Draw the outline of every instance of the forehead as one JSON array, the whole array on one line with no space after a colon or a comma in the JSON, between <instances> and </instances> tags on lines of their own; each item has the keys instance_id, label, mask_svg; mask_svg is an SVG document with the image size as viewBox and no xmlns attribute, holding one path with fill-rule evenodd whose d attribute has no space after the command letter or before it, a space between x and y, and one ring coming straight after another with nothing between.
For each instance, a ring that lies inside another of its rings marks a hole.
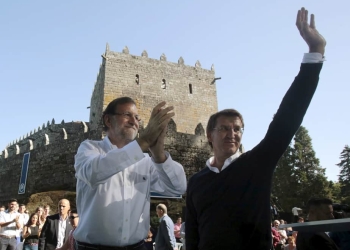
<instances>
[{"instance_id":1,"label":"forehead","mask_svg":"<svg viewBox=\"0 0 350 250\"><path fill-rule=\"evenodd\" d=\"M133 103L127 103L123 104L120 104L116 106L116 111L121 112L129 111L132 112L137 113L138 110L137 109L136 105Z\"/></svg>"},{"instance_id":2,"label":"forehead","mask_svg":"<svg viewBox=\"0 0 350 250\"><path fill-rule=\"evenodd\" d=\"M242 123L239 117L235 116L219 116L217 119L216 124L217 126L224 125L231 125L238 126L242 127Z\"/></svg>"},{"instance_id":3,"label":"forehead","mask_svg":"<svg viewBox=\"0 0 350 250\"><path fill-rule=\"evenodd\" d=\"M333 206L332 205L328 205L322 204L324 205L321 205L320 209L324 212L333 212Z\"/></svg>"},{"instance_id":4,"label":"forehead","mask_svg":"<svg viewBox=\"0 0 350 250\"><path fill-rule=\"evenodd\" d=\"M70 204L66 201L64 200L59 202L59 206L67 206Z\"/></svg>"}]
</instances>

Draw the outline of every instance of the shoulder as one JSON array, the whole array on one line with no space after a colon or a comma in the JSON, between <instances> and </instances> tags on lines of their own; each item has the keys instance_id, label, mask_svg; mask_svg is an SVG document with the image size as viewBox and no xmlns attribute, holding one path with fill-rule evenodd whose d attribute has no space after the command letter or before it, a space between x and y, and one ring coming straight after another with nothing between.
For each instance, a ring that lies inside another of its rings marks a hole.
<instances>
[{"instance_id":1,"label":"shoulder","mask_svg":"<svg viewBox=\"0 0 350 250\"><path fill-rule=\"evenodd\" d=\"M59 214L55 214L53 215L47 216L46 219L48 221L55 220L59 220Z\"/></svg>"}]
</instances>

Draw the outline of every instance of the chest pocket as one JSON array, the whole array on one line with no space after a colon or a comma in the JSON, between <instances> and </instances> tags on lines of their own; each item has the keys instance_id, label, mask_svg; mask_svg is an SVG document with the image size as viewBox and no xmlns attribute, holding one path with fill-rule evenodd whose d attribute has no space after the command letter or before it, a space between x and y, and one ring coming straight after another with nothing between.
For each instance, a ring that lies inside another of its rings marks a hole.
<instances>
[{"instance_id":1,"label":"chest pocket","mask_svg":"<svg viewBox=\"0 0 350 250\"><path fill-rule=\"evenodd\" d=\"M127 176L127 181L131 183L133 185L137 192L141 193L146 196L146 199L149 200L150 198L150 176L148 175L138 173L134 172L130 172Z\"/></svg>"}]
</instances>

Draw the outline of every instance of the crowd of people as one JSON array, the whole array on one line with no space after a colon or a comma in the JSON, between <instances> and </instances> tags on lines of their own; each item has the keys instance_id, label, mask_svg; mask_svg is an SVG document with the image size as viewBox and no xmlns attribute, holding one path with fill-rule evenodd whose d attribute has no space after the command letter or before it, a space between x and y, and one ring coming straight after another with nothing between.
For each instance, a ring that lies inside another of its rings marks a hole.
<instances>
[{"instance_id":1,"label":"crowd of people","mask_svg":"<svg viewBox=\"0 0 350 250\"><path fill-rule=\"evenodd\" d=\"M58 204L59 214L50 215L50 206L48 205L37 207L34 212L27 211L25 204L18 204L17 199L11 199L8 204L8 207L2 206L0 212L0 249L5 250L22 250L54 249L65 250L74 249L73 233L79 222L79 217L77 211L70 209L70 202L65 199L60 200ZM56 221L59 223L54 223Z\"/></svg>"},{"instance_id":2,"label":"crowd of people","mask_svg":"<svg viewBox=\"0 0 350 250\"><path fill-rule=\"evenodd\" d=\"M174 250L181 244L188 250L237 249L256 249L269 250L273 247L284 246L288 241L291 248L296 241L297 250L320 249L338 249L334 242L327 239L324 234L307 234L290 235L290 230L278 230L282 221L276 221L271 225L270 193L272 184L272 177L277 164L302 122L316 89L323 64L326 42L316 29L314 15L309 19L308 11L302 7L297 14L296 26L301 36L310 49L304 56L298 74L282 100L278 110L275 114L264 138L251 150L243 153L239 150L244 131L243 115L234 109L226 109L210 115L206 129L206 136L214 154L206 162L205 167L187 181L183 166L174 160L164 147L168 123L175 115L173 106L167 106L166 102L160 102L153 109L146 127L139 132L141 118L138 113L136 102L131 97L121 97L109 102L102 115L102 120L106 136L101 140L86 140L81 143L75 156L76 198L78 213L70 210L69 200L60 200L58 214L46 217L43 227L39 228L39 224L43 221L43 216L40 212L30 217L28 226L25 230L22 221L15 211L16 203L10 203L8 211L1 214L0 221L1 231L0 235L2 250L12 249L18 230L22 228L22 237L28 238L31 233L39 234L37 244L32 237L23 246L32 249L47 250L60 249L93 250L145 250L152 237L150 230L150 192L156 192L162 195L175 197L186 193L186 225L179 220L174 224L167 214L167 207L163 204L159 204L156 210L160 223L155 239L155 250ZM329 218L332 212L326 199L309 204L309 221ZM312 248L315 236L323 248ZM72 223L79 217L79 227L73 227L76 223Z\"/></svg>"}]
</instances>

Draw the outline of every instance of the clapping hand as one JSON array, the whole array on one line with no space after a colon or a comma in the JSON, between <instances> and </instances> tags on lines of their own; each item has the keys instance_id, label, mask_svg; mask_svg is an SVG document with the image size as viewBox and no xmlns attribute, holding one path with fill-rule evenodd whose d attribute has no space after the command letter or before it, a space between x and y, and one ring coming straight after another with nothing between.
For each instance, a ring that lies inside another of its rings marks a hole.
<instances>
[{"instance_id":1,"label":"clapping hand","mask_svg":"<svg viewBox=\"0 0 350 250\"><path fill-rule=\"evenodd\" d=\"M326 43L326 41L320 33L316 30L315 21L315 16L311 13L310 24L308 22L308 12L305 8L301 8L298 12L297 16L296 25L300 33L300 34L308 45L309 47L309 52L311 53L316 52L320 53L324 55Z\"/></svg>"},{"instance_id":2,"label":"clapping hand","mask_svg":"<svg viewBox=\"0 0 350 250\"><path fill-rule=\"evenodd\" d=\"M150 149L153 154L157 155L162 153L160 148L162 148L166 131L167 125L171 118L176 114L171 110L175 109L171 106L165 107L166 102L162 102L155 106L152 112L147 126L143 132L142 132L137 140L140 146L143 150Z\"/></svg>"}]
</instances>

